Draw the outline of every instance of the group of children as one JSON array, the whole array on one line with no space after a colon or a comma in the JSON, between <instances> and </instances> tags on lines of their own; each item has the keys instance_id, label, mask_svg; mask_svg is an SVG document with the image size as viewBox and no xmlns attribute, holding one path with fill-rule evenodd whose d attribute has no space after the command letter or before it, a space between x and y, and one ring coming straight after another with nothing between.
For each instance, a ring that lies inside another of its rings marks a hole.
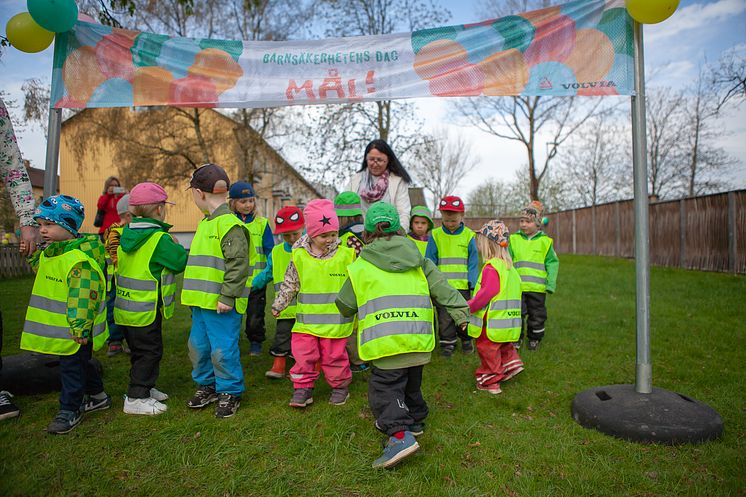
<instances>
[{"instance_id":1,"label":"group of children","mask_svg":"<svg viewBox=\"0 0 746 497\"><path fill-rule=\"evenodd\" d=\"M128 195L127 213L132 217L108 232L103 246L97 237L78 233L85 212L79 200L62 194L44 200L35 213L46 246L33 257L37 272L20 345L24 349L60 355L62 387L59 413L47 428L50 433L67 433L78 424L84 414L111 407L112 401L89 357L107 341L106 294L113 295L113 320L131 350L130 380L124 403L124 413L154 415L167 411L167 395L156 388L163 348L162 325L174 312L177 274L184 272L181 303L190 308L192 321L188 345L196 391L186 404L195 410L216 402L215 417L226 418L236 414L245 387L239 349L243 313L252 356L260 353L265 336L264 317L267 285L272 284L276 294L270 310L278 322L270 353L275 359L267 378L285 378L289 356L294 362L288 373L294 389L289 405L301 409L313 403L314 384L322 371L331 388L330 405L346 404L353 370L369 369L368 398L377 428L390 438L374 467L390 467L419 448L416 437L424 432L428 408L421 391L423 369L436 345L436 326L442 355L450 358L460 340L463 353L474 351L473 339L482 363L475 372L477 389L493 394L500 394L500 384L524 370L517 351L526 314L529 349L536 349L544 334L544 294L554 292L558 263L551 239L541 231L541 204L531 204L521 214L521 231L511 235L504 223L493 219L474 232L463 224L464 202L455 195L441 199L442 227L434 228L431 212L423 205L412 208L409 234L403 232L396 207L384 202L373 203L363 217L359 195L344 191L333 200L312 200L303 210L289 205L276 212L274 234L283 240L276 246L268 220L257 214L254 188L246 182L231 183L224 169L214 164L207 164L194 171L190 183L193 200L203 214L188 252L168 233L171 226L165 223L167 194L157 183L139 183Z\"/></svg>"}]
</instances>

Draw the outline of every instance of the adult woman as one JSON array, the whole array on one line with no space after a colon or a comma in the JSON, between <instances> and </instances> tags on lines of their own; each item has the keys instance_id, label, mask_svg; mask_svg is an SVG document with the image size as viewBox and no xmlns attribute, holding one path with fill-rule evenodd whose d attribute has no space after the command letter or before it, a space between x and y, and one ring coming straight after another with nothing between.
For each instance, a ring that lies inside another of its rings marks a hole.
<instances>
[{"instance_id":1,"label":"adult woman","mask_svg":"<svg viewBox=\"0 0 746 497\"><path fill-rule=\"evenodd\" d=\"M347 189L356 192L361 196L363 214L367 211L368 206L378 201L385 201L394 205L399 215L402 228L406 231L409 227L409 217L411 206L409 195L409 186L411 178L399 161L390 146L383 139L377 139L370 142L366 147L361 169L353 176Z\"/></svg>"},{"instance_id":2,"label":"adult woman","mask_svg":"<svg viewBox=\"0 0 746 497\"><path fill-rule=\"evenodd\" d=\"M117 211L116 205L119 200L125 194L125 190L121 186L118 177L111 176L105 180L103 192L99 198L97 204L97 209L104 212L103 220L102 224L99 228L99 234L101 237L109 226L120 221L120 217Z\"/></svg>"}]
</instances>

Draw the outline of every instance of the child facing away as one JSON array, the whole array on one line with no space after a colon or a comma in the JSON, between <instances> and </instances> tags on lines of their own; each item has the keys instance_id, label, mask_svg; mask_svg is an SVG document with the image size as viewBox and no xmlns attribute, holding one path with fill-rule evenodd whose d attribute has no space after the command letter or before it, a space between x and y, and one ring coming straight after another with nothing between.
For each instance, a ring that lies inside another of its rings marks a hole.
<instances>
[{"instance_id":1,"label":"child facing away","mask_svg":"<svg viewBox=\"0 0 746 497\"><path fill-rule=\"evenodd\" d=\"M523 363L513 343L519 339L521 330L521 284L520 277L513 264L507 248L510 234L505 224L498 220L491 220L483 225L475 236L477 248L484 264L475 288L474 296L468 303L472 315L468 328L469 335L476 339L476 344L481 363L475 372L477 389L493 394L501 394L500 383L509 379L523 371Z\"/></svg>"},{"instance_id":2,"label":"child facing away","mask_svg":"<svg viewBox=\"0 0 746 497\"><path fill-rule=\"evenodd\" d=\"M541 230L543 205L537 201L532 201L521 213L518 232L511 235L509 247L510 253L521 279L522 295L522 315L525 320L528 349L533 351L537 349L545 334L545 323L547 316L545 302L547 293L553 294L555 290L559 266L559 260L553 248L553 240Z\"/></svg>"},{"instance_id":3,"label":"child facing away","mask_svg":"<svg viewBox=\"0 0 746 497\"><path fill-rule=\"evenodd\" d=\"M252 285L253 278L266 268L267 257L275 245L273 236L267 218L258 215L256 204L257 199L254 188L249 182L239 181L231 185L229 192L229 207L245 225L250 235L253 249L249 256L250 272L247 284L251 289L246 314L245 333L250 342L250 356L260 356L262 349L262 344L266 338L265 314L266 302L266 287L256 287Z\"/></svg>"},{"instance_id":4,"label":"child facing away","mask_svg":"<svg viewBox=\"0 0 746 497\"><path fill-rule=\"evenodd\" d=\"M302 211L297 206L286 206L277 211L275 218L275 235L280 235L283 241L275 246L267 258L267 267L253 279L252 288L265 288L270 281L274 281L274 289L277 294L285 277L286 270L292 259L292 248L296 241L302 236L305 222ZM265 372L265 376L272 379L283 379L286 375L286 361L291 349L291 331L295 323L296 311L296 302L292 301L277 317L275 337L269 351L274 358L272 368Z\"/></svg>"},{"instance_id":5,"label":"child facing away","mask_svg":"<svg viewBox=\"0 0 746 497\"><path fill-rule=\"evenodd\" d=\"M247 284L250 269L248 254L251 247L250 236L243 222L234 215L226 203L230 180L224 169L216 164L206 164L194 171L190 182L194 203L206 216L199 224L191 245L184 276L181 303L191 307L192 323L188 344L190 357L193 366L192 377L199 388L186 405L197 410L217 401L215 416L219 418L233 417L239 407L244 387L244 377L240 360L239 342L242 317L247 308L249 291Z\"/></svg>"},{"instance_id":6,"label":"child facing away","mask_svg":"<svg viewBox=\"0 0 746 497\"><path fill-rule=\"evenodd\" d=\"M460 292L464 299L468 300L479 276L479 263L477 249L474 240L474 232L463 224L465 208L463 200L456 196L444 196L439 203L439 209L442 215L442 226L432 230L426 249L426 257L435 263L451 285ZM460 337L463 353L472 353L474 349L469 335L458 329L448 313L445 309L436 305L438 312L438 323L441 353L445 357L450 357L453 353Z\"/></svg>"},{"instance_id":7,"label":"child facing away","mask_svg":"<svg viewBox=\"0 0 746 497\"><path fill-rule=\"evenodd\" d=\"M294 388L294 393L290 402L291 407L303 408L313 403L313 388L319 374L315 366L319 361L326 380L332 388L329 404L344 405L349 397L348 387L352 377L346 346L347 339L353 332L353 318L342 317L334 304L335 299L347 276L347 267L355 260L355 251L341 244L338 237L339 223L332 201L327 199L316 199L309 202L304 211L307 234L302 236L293 247L292 260L289 264L282 284L272 306L272 313L276 318L297 296L296 320L292 329L291 348L295 363L290 372Z\"/></svg>"},{"instance_id":8,"label":"child facing away","mask_svg":"<svg viewBox=\"0 0 746 497\"><path fill-rule=\"evenodd\" d=\"M184 271L187 259L186 249L176 242L167 232L172 226L165 223L166 207L168 195L159 184L144 182L136 185L129 194L129 208L134 218L123 229L119 240L116 259L116 296L114 314L115 322L122 331L131 349L131 365L129 386L124 402L123 411L128 414L145 415L156 415L166 411L168 407L163 403L169 396L155 388L159 373L160 361L163 355L162 320L172 318L175 306L176 274Z\"/></svg>"},{"instance_id":9,"label":"child facing away","mask_svg":"<svg viewBox=\"0 0 746 497\"><path fill-rule=\"evenodd\" d=\"M91 362L92 351L100 349L106 342L108 336L105 307L106 281L103 269L105 263L104 248L97 235L83 235L78 232L84 218L84 207L78 199L65 195L55 195L44 200L35 211L33 216L40 226L39 232L46 247L31 256L30 262L36 271L36 275L22 333L20 349L59 356L59 367L62 386L59 399L61 409L46 429L51 434L67 434L80 423L84 414L109 408L112 403L111 397L106 394L100 374ZM27 249L22 241L21 251Z\"/></svg>"},{"instance_id":10,"label":"child facing away","mask_svg":"<svg viewBox=\"0 0 746 497\"><path fill-rule=\"evenodd\" d=\"M368 397L371 410L376 418L375 427L390 437L382 455L374 461L373 468L391 467L418 449L419 445L415 438L423 433L428 407L421 391L423 368L430 360L435 344L432 298L448 312L461 329L465 329L469 318L468 307L465 300L447 281L430 260L424 259L412 241L408 240L400 225L399 214L393 205L381 201L372 205L366 213L365 224L367 244L356 261L348 268L349 276L336 298L336 304L343 316L358 315L360 322L358 344L361 358L372 362L372 370L368 385Z\"/></svg>"},{"instance_id":11,"label":"child facing away","mask_svg":"<svg viewBox=\"0 0 746 497\"><path fill-rule=\"evenodd\" d=\"M415 243L424 258L427 246L431 231L434 227L431 211L425 206L419 205L412 207L410 214L410 231L407 236Z\"/></svg>"},{"instance_id":12,"label":"child facing away","mask_svg":"<svg viewBox=\"0 0 746 497\"><path fill-rule=\"evenodd\" d=\"M116 204L116 208L120 221L112 224L104 231L103 236L106 254L107 299L106 302L107 322L109 333L107 356L112 357L122 352L131 353L124 341L124 335L114 321L114 304L116 296L116 287L114 283L114 275L117 259L117 251L119 244L119 240L123 229L131 220L131 215L129 212L129 194L124 194Z\"/></svg>"}]
</instances>

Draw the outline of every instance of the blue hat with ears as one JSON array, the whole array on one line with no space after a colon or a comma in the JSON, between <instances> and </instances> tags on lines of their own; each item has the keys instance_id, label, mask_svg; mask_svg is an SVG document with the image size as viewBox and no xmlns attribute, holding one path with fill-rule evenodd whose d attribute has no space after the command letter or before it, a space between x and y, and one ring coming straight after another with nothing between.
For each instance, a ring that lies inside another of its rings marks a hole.
<instances>
[{"instance_id":1,"label":"blue hat with ears","mask_svg":"<svg viewBox=\"0 0 746 497\"><path fill-rule=\"evenodd\" d=\"M34 219L43 219L58 224L77 237L85 215L83 204L76 198L66 195L56 195L43 200L36 209L33 216Z\"/></svg>"},{"instance_id":2,"label":"blue hat with ears","mask_svg":"<svg viewBox=\"0 0 746 497\"><path fill-rule=\"evenodd\" d=\"M253 186L249 183L244 181L239 181L232 184L229 190L229 198L232 199L251 198L256 196Z\"/></svg>"}]
</instances>

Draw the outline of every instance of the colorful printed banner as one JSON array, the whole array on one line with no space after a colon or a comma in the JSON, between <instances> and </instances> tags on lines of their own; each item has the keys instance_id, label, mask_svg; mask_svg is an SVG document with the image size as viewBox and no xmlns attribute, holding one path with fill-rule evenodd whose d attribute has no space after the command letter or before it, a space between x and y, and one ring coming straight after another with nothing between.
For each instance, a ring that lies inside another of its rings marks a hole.
<instances>
[{"instance_id":1,"label":"colorful printed banner","mask_svg":"<svg viewBox=\"0 0 746 497\"><path fill-rule=\"evenodd\" d=\"M55 108L86 108L160 105L214 107L265 107L304 104L318 104L425 97L532 95L572 96L577 95L630 95L633 91L633 58L632 23L621 0L578 0L562 5L468 25L452 26L391 35L339 38L310 41L249 42L183 38L112 28L98 24L78 22L72 31L58 35L55 47L52 99Z\"/></svg>"}]
</instances>

